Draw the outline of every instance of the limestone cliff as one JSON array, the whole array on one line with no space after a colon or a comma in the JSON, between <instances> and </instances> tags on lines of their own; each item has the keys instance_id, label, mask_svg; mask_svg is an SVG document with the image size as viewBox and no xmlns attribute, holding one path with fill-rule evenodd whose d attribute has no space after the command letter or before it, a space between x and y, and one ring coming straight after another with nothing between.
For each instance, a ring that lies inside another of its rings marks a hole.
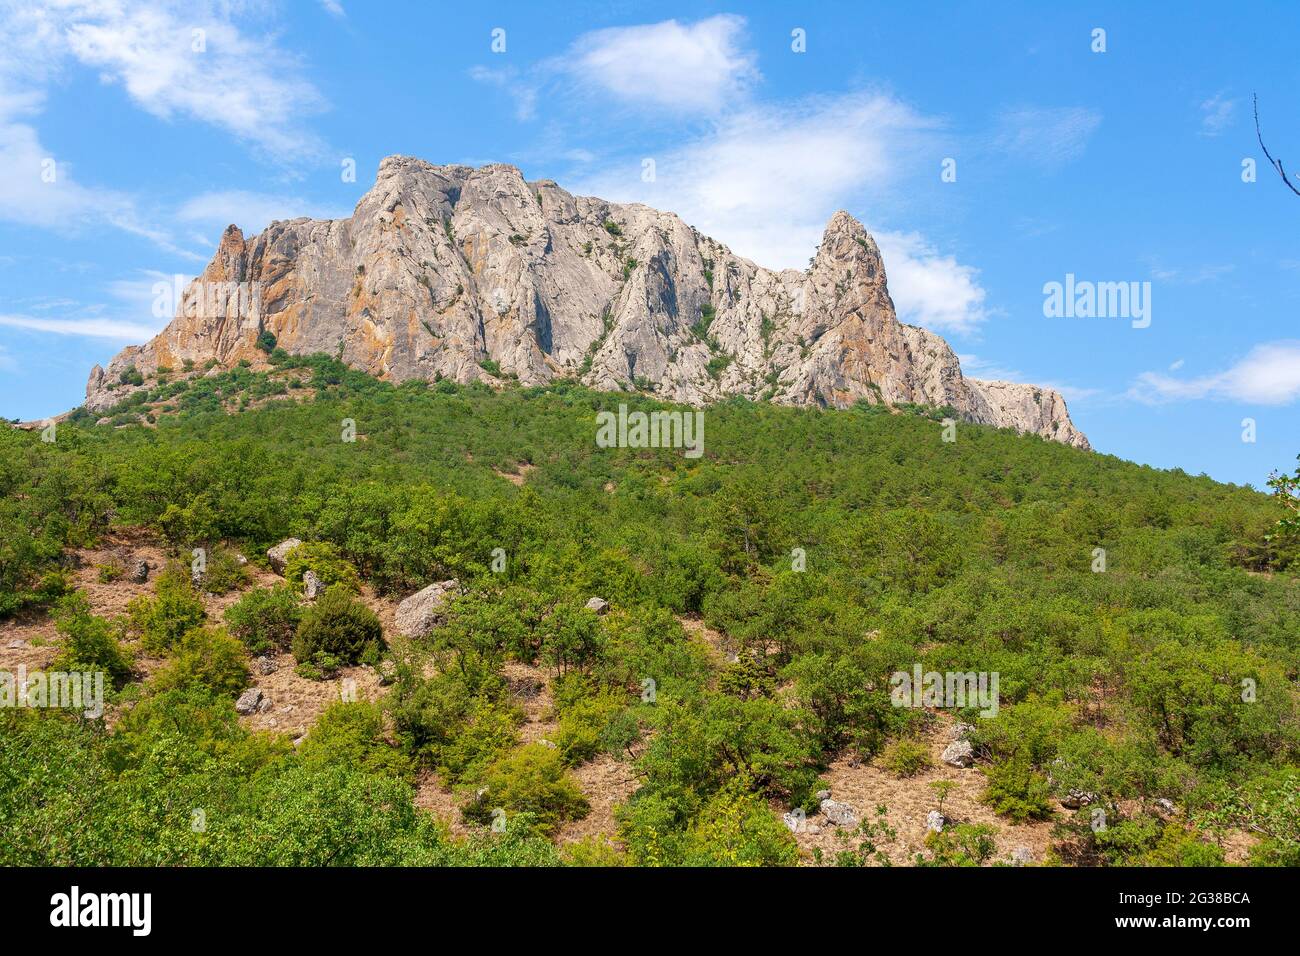
<instances>
[{"instance_id":1,"label":"limestone cliff","mask_svg":"<svg viewBox=\"0 0 1300 956\"><path fill-rule=\"evenodd\" d=\"M265 361L257 337L267 331L291 354L324 352L388 381L446 378L464 382L512 377L531 386L570 376L598 389L643 388L665 399L700 404L735 395L781 403L846 407L858 401L950 406L965 420L1007 427L1087 448L1057 392L1028 385L967 379L942 338L897 320L877 244L857 220L841 210L831 220L809 270L770 271L740 257L668 212L571 195L551 181L527 182L514 166L439 166L395 155L382 161L376 182L348 219L277 221L251 239L229 226L211 263L185 292L172 324L146 345L129 347L89 377L86 406L101 412L131 393L130 367L148 376L159 367Z\"/></svg>"}]
</instances>

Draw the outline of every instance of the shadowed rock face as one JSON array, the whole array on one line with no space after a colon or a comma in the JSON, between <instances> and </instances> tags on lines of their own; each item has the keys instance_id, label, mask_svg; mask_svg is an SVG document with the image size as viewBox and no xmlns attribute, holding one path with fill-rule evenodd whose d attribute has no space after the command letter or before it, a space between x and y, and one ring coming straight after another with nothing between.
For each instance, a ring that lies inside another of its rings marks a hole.
<instances>
[{"instance_id":1,"label":"shadowed rock face","mask_svg":"<svg viewBox=\"0 0 1300 956\"><path fill-rule=\"evenodd\" d=\"M278 221L248 240L232 225L204 273L187 289L172 323L148 344L126 348L87 382L87 408L97 412L115 405L134 389L119 378L131 366L148 375L160 366L265 360L256 340L266 330L291 354L325 353L394 383L409 379L497 380L480 365L488 359L527 386L573 377L596 389L647 388L661 398L698 405L735 395L787 404L845 408L858 401L950 406L965 420L1017 429L1087 449L1058 392L1036 386L966 379L952 350L936 335L897 321L878 247L860 223L843 210L833 215L810 269L776 272L758 267L664 211L570 195L550 180L528 183L512 165L438 166L396 155L382 161L375 186L358 202L351 219Z\"/></svg>"}]
</instances>

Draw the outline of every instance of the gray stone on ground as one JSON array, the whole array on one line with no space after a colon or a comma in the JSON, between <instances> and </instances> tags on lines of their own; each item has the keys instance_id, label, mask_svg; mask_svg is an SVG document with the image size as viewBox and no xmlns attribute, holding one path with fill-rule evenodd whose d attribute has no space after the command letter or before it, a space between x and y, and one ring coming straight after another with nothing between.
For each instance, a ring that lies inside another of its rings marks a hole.
<instances>
[{"instance_id":1,"label":"gray stone on ground","mask_svg":"<svg viewBox=\"0 0 1300 956\"><path fill-rule=\"evenodd\" d=\"M1011 854L1011 859L1014 864L1020 866L1033 862L1034 857L1031 848L1021 846L1014 849Z\"/></svg>"},{"instance_id":2,"label":"gray stone on ground","mask_svg":"<svg viewBox=\"0 0 1300 956\"><path fill-rule=\"evenodd\" d=\"M927 814L926 825L928 831L935 832L942 832L946 822L945 818L942 813L936 810L932 810Z\"/></svg>"},{"instance_id":3,"label":"gray stone on ground","mask_svg":"<svg viewBox=\"0 0 1300 956\"><path fill-rule=\"evenodd\" d=\"M404 636L414 638L425 637L436 627L442 624L445 618L442 608L449 597L453 595L459 585L455 579L432 584L402 601L399 605L395 617L395 626L397 631Z\"/></svg>"},{"instance_id":4,"label":"gray stone on ground","mask_svg":"<svg viewBox=\"0 0 1300 956\"><path fill-rule=\"evenodd\" d=\"M311 570L306 570L303 575L304 596L306 600L314 600L324 591L325 587L324 582Z\"/></svg>"},{"instance_id":5,"label":"gray stone on ground","mask_svg":"<svg viewBox=\"0 0 1300 956\"><path fill-rule=\"evenodd\" d=\"M970 767L974 761L974 755L972 745L967 740L955 740L946 747L941 755L941 760L948 765L961 768Z\"/></svg>"},{"instance_id":6,"label":"gray stone on ground","mask_svg":"<svg viewBox=\"0 0 1300 956\"><path fill-rule=\"evenodd\" d=\"M381 686L387 686L392 684L396 680L397 674L397 666L395 662L389 658L382 659L376 668L376 672Z\"/></svg>"},{"instance_id":7,"label":"gray stone on ground","mask_svg":"<svg viewBox=\"0 0 1300 956\"><path fill-rule=\"evenodd\" d=\"M237 700L235 706L237 713L244 715L249 715L259 710L265 695L261 688L254 687L244 691Z\"/></svg>"},{"instance_id":8,"label":"gray stone on ground","mask_svg":"<svg viewBox=\"0 0 1300 956\"><path fill-rule=\"evenodd\" d=\"M138 584L144 583L147 581L150 569L149 563L142 559L136 561L132 567L130 575L130 582Z\"/></svg>"},{"instance_id":9,"label":"gray stone on ground","mask_svg":"<svg viewBox=\"0 0 1300 956\"><path fill-rule=\"evenodd\" d=\"M609 604L605 600L599 597L592 597L585 605L586 609L592 611L598 615L603 615L609 610Z\"/></svg>"},{"instance_id":10,"label":"gray stone on ground","mask_svg":"<svg viewBox=\"0 0 1300 956\"><path fill-rule=\"evenodd\" d=\"M1061 796L1059 801L1064 808L1071 809L1079 809L1082 807L1090 805L1098 800L1098 795L1094 793L1072 788L1065 795Z\"/></svg>"},{"instance_id":11,"label":"gray stone on ground","mask_svg":"<svg viewBox=\"0 0 1300 956\"><path fill-rule=\"evenodd\" d=\"M295 538L290 538L267 550L267 555L271 568L278 574L283 575L286 567L289 553L302 544L302 540Z\"/></svg>"},{"instance_id":12,"label":"gray stone on ground","mask_svg":"<svg viewBox=\"0 0 1300 956\"><path fill-rule=\"evenodd\" d=\"M255 658L254 665L260 676L268 676L276 672L278 665L273 656L269 655L266 655Z\"/></svg>"},{"instance_id":13,"label":"gray stone on ground","mask_svg":"<svg viewBox=\"0 0 1300 956\"><path fill-rule=\"evenodd\" d=\"M816 798L819 802L831 798L831 791L827 789L823 790L819 790L816 794Z\"/></svg>"},{"instance_id":14,"label":"gray stone on ground","mask_svg":"<svg viewBox=\"0 0 1300 956\"><path fill-rule=\"evenodd\" d=\"M1171 799L1163 798L1157 798L1154 802L1156 807L1159 812L1165 815L1175 815L1177 811L1176 805Z\"/></svg>"},{"instance_id":15,"label":"gray stone on ground","mask_svg":"<svg viewBox=\"0 0 1300 956\"><path fill-rule=\"evenodd\" d=\"M830 799L826 799L820 802L820 810L829 822L839 827L857 827L859 820L857 810L849 804Z\"/></svg>"},{"instance_id":16,"label":"gray stone on ground","mask_svg":"<svg viewBox=\"0 0 1300 956\"><path fill-rule=\"evenodd\" d=\"M957 722L949 727L949 739L953 741L964 740L968 740L970 735L975 729L973 725L963 722Z\"/></svg>"}]
</instances>

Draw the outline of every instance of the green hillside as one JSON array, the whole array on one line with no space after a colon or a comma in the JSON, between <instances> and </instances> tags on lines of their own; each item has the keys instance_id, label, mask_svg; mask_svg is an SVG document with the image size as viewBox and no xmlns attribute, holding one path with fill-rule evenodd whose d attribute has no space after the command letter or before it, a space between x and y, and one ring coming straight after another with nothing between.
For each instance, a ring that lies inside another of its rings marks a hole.
<instances>
[{"instance_id":1,"label":"green hillside","mask_svg":"<svg viewBox=\"0 0 1300 956\"><path fill-rule=\"evenodd\" d=\"M897 672L996 672L1001 702L995 718L964 709L989 808L1004 825L1053 820L1051 863L1203 865L1224 862L1227 836L1248 834L1251 863L1300 865L1300 585L1300 543L1270 536L1282 511L1268 495L981 426L958 424L955 442L943 441L942 412L864 406L838 413L731 401L705 410L704 455L694 460L673 449L600 448L594 440L598 410L663 408L646 396L601 394L565 384L543 389L381 383L327 359L277 360L271 372L172 373L98 426L79 411L46 443L37 432L0 431L0 613L14 622L56 621L63 669L103 669L112 676L111 727L54 711L0 711L0 864L791 864L801 855L780 811L816 812L827 766L851 753L905 776L928 759L917 742L935 729L934 710L891 705L890 677ZM156 596L112 620L86 606L60 562L116 528L147 529L187 566L193 547L208 550L212 580L247 592L224 619L201 620L185 569L158 575ZM272 645L294 650L302 676L327 679L343 666L392 660L396 676L380 703L337 703L300 746L240 725L232 701L249 682L249 656ZM630 763L640 787L617 811L617 843L554 844L555 832L587 809L572 774L599 754ZM394 600L449 577L466 589L428 640L375 642L372 618L350 592ZM286 589L249 589L233 554L264 563L265 549L292 535L310 543L289 576L314 569L331 589L308 611ZM555 703L559 739L524 745L504 668L515 662L543 669ZM987 826L960 822L929 840L917 863L988 863ZM413 802L413 780L429 770L454 793L471 837L457 837ZM862 823L833 863L875 863L884 825ZM717 655L681 622L699 620L735 653ZM145 680L133 657L147 654L167 661ZM1058 801L1072 789L1092 802L1070 811ZM584 608L593 595L610 603L603 617ZM504 834L489 828L496 807L506 810ZM205 807L206 829L194 832L192 808Z\"/></svg>"}]
</instances>

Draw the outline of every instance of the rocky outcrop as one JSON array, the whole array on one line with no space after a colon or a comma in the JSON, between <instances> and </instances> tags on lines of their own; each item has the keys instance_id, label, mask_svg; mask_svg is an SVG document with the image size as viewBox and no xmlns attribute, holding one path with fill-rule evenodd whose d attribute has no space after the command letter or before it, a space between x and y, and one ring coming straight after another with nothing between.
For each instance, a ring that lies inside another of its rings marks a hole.
<instances>
[{"instance_id":1,"label":"rocky outcrop","mask_svg":"<svg viewBox=\"0 0 1300 956\"><path fill-rule=\"evenodd\" d=\"M185 291L173 322L148 344L129 347L89 377L86 406L97 413L119 403L160 367L266 361L257 339L268 331L289 354L327 353L380 378L498 382L507 377L532 386L572 377L598 390L643 389L665 399L699 405L734 395L786 404L843 408L858 402L949 406L961 419L1016 429L1086 448L1058 392L1034 386L967 379L951 349L936 334L898 322L877 244L858 221L844 211L834 214L808 270L771 271L738 256L668 212L571 195L550 180L527 182L512 165L436 166L408 156L383 159L374 185L347 220L279 220L252 238L229 226L210 265Z\"/></svg>"},{"instance_id":2,"label":"rocky outcrop","mask_svg":"<svg viewBox=\"0 0 1300 956\"><path fill-rule=\"evenodd\" d=\"M442 625L444 618L444 604L457 593L458 583L455 579L432 584L403 600L398 606L395 616L395 628L401 635L412 638L424 638L436 627Z\"/></svg>"}]
</instances>

